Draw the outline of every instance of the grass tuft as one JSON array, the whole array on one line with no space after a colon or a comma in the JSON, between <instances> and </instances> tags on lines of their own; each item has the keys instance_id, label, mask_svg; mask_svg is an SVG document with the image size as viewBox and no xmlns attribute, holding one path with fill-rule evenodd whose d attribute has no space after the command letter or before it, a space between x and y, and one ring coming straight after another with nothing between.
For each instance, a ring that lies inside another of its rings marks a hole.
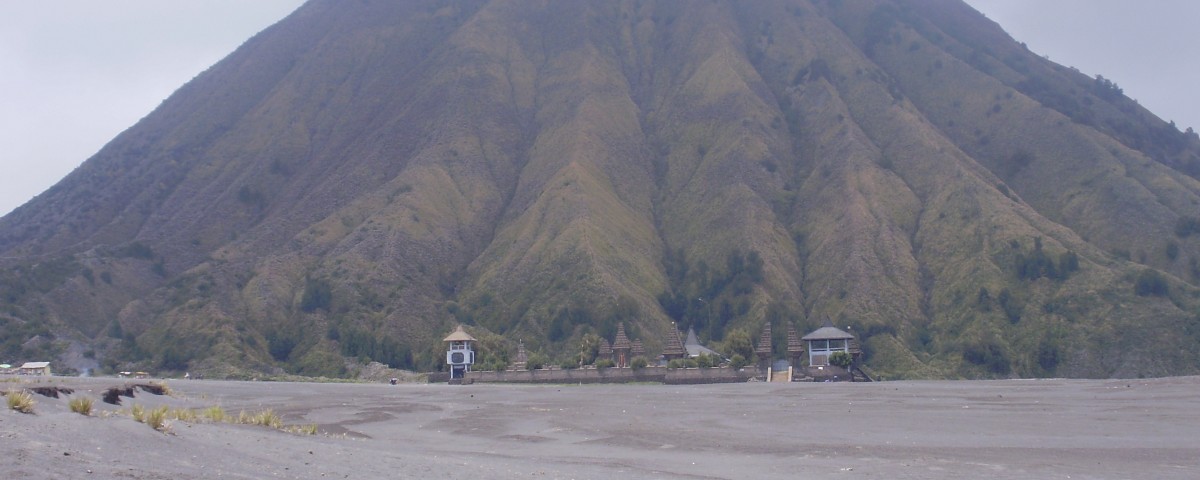
<instances>
[{"instance_id":1,"label":"grass tuft","mask_svg":"<svg viewBox=\"0 0 1200 480\"><path fill-rule=\"evenodd\" d=\"M131 415L133 419L137 422L141 423L145 423L145 410L143 406L138 404L134 404L131 408Z\"/></svg>"},{"instance_id":2,"label":"grass tuft","mask_svg":"<svg viewBox=\"0 0 1200 480\"><path fill-rule=\"evenodd\" d=\"M271 409L267 409L253 416L252 423L255 425L265 426L273 428L282 428L282 421L278 414L277 414Z\"/></svg>"},{"instance_id":3,"label":"grass tuft","mask_svg":"<svg viewBox=\"0 0 1200 480\"><path fill-rule=\"evenodd\" d=\"M168 431L169 427L166 421L168 409L165 405L160 407L156 408L148 413L145 418L145 423L156 430L164 432Z\"/></svg>"},{"instance_id":4,"label":"grass tuft","mask_svg":"<svg viewBox=\"0 0 1200 480\"><path fill-rule=\"evenodd\" d=\"M6 394L7 398L7 404L10 409L23 413L29 414L33 413L34 401L31 393L23 391L11 391Z\"/></svg>"},{"instance_id":5,"label":"grass tuft","mask_svg":"<svg viewBox=\"0 0 1200 480\"><path fill-rule=\"evenodd\" d=\"M198 417L197 413L194 410L185 408L178 408L170 411L170 417L176 420L191 423L195 423Z\"/></svg>"},{"instance_id":6,"label":"grass tuft","mask_svg":"<svg viewBox=\"0 0 1200 480\"><path fill-rule=\"evenodd\" d=\"M92 414L94 401L93 399L86 397L79 397L69 400L69 407L71 411L85 416L89 416Z\"/></svg>"},{"instance_id":7,"label":"grass tuft","mask_svg":"<svg viewBox=\"0 0 1200 480\"><path fill-rule=\"evenodd\" d=\"M283 428L284 431L291 433L305 435L315 435L319 432L316 424L310 424L308 425L294 425L288 426Z\"/></svg>"},{"instance_id":8,"label":"grass tuft","mask_svg":"<svg viewBox=\"0 0 1200 480\"><path fill-rule=\"evenodd\" d=\"M208 418L210 421L219 423L226 421L227 416L223 409L219 406L215 406L207 408L202 413L203 417Z\"/></svg>"}]
</instances>

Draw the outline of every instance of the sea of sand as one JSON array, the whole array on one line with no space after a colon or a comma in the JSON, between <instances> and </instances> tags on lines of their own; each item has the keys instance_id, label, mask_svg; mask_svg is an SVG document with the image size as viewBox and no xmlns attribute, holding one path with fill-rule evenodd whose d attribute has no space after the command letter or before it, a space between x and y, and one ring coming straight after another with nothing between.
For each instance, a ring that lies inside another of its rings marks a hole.
<instances>
[{"instance_id":1,"label":"sea of sand","mask_svg":"<svg viewBox=\"0 0 1200 480\"><path fill-rule=\"evenodd\" d=\"M0 391L51 385L75 391L56 399L35 395L34 414L0 411L0 478L121 478L144 479L249 478L611 479L615 478L712 479L818 478L955 479L967 478L1200 479L1200 377L1124 380L906 381L867 383L757 383L680 386L648 385L500 385L355 384L164 380L172 394L159 396L138 389L118 407L99 401L104 389L147 380L65 377L36 380L0 377ZM305 435L262 426L171 420L165 433L133 420L129 411L134 406L202 409L219 405L229 416L271 408L289 425L317 425L318 435ZM81 396L96 399L91 417L70 412L68 401Z\"/></svg>"}]
</instances>

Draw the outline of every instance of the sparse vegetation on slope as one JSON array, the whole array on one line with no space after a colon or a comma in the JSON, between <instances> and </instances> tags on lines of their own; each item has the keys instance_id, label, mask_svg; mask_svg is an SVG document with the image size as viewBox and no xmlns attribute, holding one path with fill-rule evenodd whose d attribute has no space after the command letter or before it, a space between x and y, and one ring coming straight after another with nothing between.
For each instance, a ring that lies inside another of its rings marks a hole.
<instances>
[{"instance_id":1,"label":"sparse vegetation on slope","mask_svg":"<svg viewBox=\"0 0 1200 480\"><path fill-rule=\"evenodd\" d=\"M749 333L773 324L775 357L783 358L787 326L803 331L830 321L857 334L868 366L886 377L1128 376L1196 373L1200 367L1200 299L1200 139L1151 115L1108 78L1086 76L1031 53L964 3L896 0L534 3L313 2L191 82L57 185L0 222L0 356L62 358L82 345L104 369L251 378L282 375L345 376L368 361L411 370L437 370L445 360L441 338L460 322L484 339L478 368L505 369L519 338L531 351L529 366L577 364L621 324L655 356L671 328L694 328L702 340L750 362Z\"/></svg>"}]
</instances>

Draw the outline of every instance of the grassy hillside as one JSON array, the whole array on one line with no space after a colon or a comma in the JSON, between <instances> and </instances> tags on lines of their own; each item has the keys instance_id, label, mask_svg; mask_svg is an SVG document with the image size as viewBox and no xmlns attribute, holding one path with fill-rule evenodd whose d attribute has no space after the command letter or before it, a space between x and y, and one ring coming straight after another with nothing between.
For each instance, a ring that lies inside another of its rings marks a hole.
<instances>
[{"instance_id":1,"label":"grassy hillside","mask_svg":"<svg viewBox=\"0 0 1200 480\"><path fill-rule=\"evenodd\" d=\"M0 354L6 358L60 357L76 368L187 370L227 376L277 372L336 376L369 359L416 370L440 368L443 336L461 322L484 341L484 362L503 362L519 341L552 361L613 335L620 323L655 356L670 328L691 328L718 350L740 351L769 321L781 342L788 325L807 332L828 319L859 334L871 368L889 378L1092 377L1190 374L1200 366L1200 140L1163 122L1102 78L1090 78L1036 56L958 0L779 0L752 2L356 2L314 0L188 84L48 192L0 220Z\"/></svg>"}]
</instances>

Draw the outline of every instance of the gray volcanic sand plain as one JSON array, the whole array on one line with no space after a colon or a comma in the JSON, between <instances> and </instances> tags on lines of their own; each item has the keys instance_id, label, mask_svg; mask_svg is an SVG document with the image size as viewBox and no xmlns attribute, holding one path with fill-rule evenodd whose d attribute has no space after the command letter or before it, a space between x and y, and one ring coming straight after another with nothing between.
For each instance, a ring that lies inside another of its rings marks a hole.
<instances>
[{"instance_id":1,"label":"gray volcanic sand plain","mask_svg":"<svg viewBox=\"0 0 1200 480\"><path fill-rule=\"evenodd\" d=\"M103 389L128 382L111 378L50 378L37 384L1 378L0 391L42 384L75 388L74 394L57 399L35 395L35 414L0 411L0 478L126 478L145 479L232 478L555 478L596 479L619 478L880 478L947 479L970 478L1173 478L1200 479L1200 376L1141 380L908 381L871 383L757 383L684 386L646 385L509 385L339 384L169 380L173 395L157 396L140 391L117 408L99 401ZM231 416L273 407L288 425L316 424L322 434L302 435L259 426L172 421L167 434L131 420L129 406L135 405L198 409L219 405ZM94 397L97 409L90 418L69 411L69 398Z\"/></svg>"}]
</instances>

